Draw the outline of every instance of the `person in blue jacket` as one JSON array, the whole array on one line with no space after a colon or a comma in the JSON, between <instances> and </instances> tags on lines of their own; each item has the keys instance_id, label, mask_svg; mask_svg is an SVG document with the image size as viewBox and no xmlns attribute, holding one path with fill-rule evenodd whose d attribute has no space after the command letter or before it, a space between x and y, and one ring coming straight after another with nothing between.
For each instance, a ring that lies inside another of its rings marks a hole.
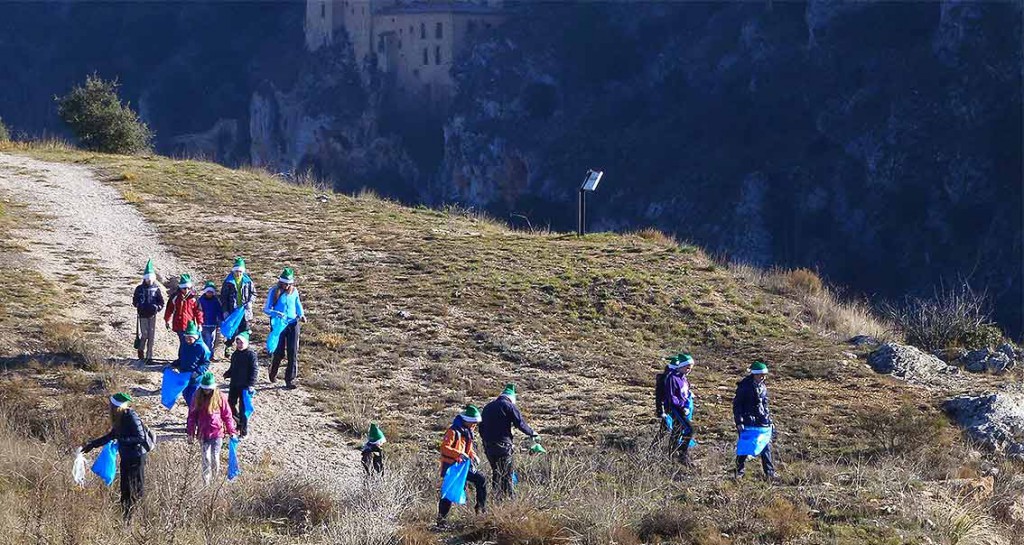
<instances>
[{"instance_id":1,"label":"person in blue jacket","mask_svg":"<svg viewBox=\"0 0 1024 545\"><path fill-rule=\"evenodd\" d=\"M540 437L526 422L516 405L517 395L515 385L509 383L497 398L485 405L482 411L482 421L480 425L480 433L486 456L492 468L492 480L498 497L512 497L514 490L513 476L514 472L514 453L513 428L517 429L537 442Z\"/></svg>"},{"instance_id":2,"label":"person in blue jacket","mask_svg":"<svg viewBox=\"0 0 1024 545\"><path fill-rule=\"evenodd\" d=\"M215 343L223 317L221 302L218 297L215 284L211 281L206 281L204 287L203 292L198 301L203 313L204 319L202 327L202 338L204 343L211 351L211 360L216 360L216 355L213 351L216 345Z\"/></svg>"},{"instance_id":3,"label":"person in blue jacket","mask_svg":"<svg viewBox=\"0 0 1024 545\"><path fill-rule=\"evenodd\" d=\"M769 370L765 363L758 361L750 366L749 373L745 378L738 382L733 404L733 412L737 433L741 433L746 427L756 427L773 428L774 424L770 414L767 388L765 382ZM763 448L760 456L765 477L772 480L776 478L776 474L771 452L770 443ZM735 476L738 478L743 476L746 456L737 456Z\"/></svg>"},{"instance_id":4,"label":"person in blue jacket","mask_svg":"<svg viewBox=\"0 0 1024 545\"><path fill-rule=\"evenodd\" d=\"M190 373L189 383L183 392L183 396L187 406L191 407L193 398L199 386L200 379L209 369L211 352L201 339L199 329L195 322L191 320L183 333L184 343L181 348L179 358L173 365L178 371Z\"/></svg>"},{"instance_id":5,"label":"person in blue jacket","mask_svg":"<svg viewBox=\"0 0 1024 545\"><path fill-rule=\"evenodd\" d=\"M255 285L247 272L246 263L242 257L236 257L231 271L222 284L220 297L223 314L225 318L239 308L245 309L242 319L236 331L235 336L244 331L250 331L250 325L253 319L252 305L255 300ZM235 338L225 339L224 354L226 358L231 356L231 351L235 344ZM211 346L211 351L215 347Z\"/></svg>"},{"instance_id":6,"label":"person in blue jacket","mask_svg":"<svg viewBox=\"0 0 1024 545\"><path fill-rule=\"evenodd\" d=\"M298 369L298 351L300 331L300 324L306 321L298 290L295 285L295 274L291 268L285 268L278 279L278 284L269 290L264 309L264 313L272 317L279 317L286 320L287 325L281 334L280 340L272 357L269 373L269 379L272 383L276 381L280 363L287 353L288 364L285 373L286 388L294 390Z\"/></svg>"}]
</instances>

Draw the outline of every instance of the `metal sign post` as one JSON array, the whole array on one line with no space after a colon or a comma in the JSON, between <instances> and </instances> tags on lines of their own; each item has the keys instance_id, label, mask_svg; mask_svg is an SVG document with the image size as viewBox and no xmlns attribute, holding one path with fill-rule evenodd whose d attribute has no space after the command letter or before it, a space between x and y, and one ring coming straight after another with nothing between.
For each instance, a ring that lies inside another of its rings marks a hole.
<instances>
[{"instance_id":1,"label":"metal sign post","mask_svg":"<svg viewBox=\"0 0 1024 545\"><path fill-rule=\"evenodd\" d=\"M577 232L578 236L582 236L586 234L586 193L595 191L603 175L603 171L588 170L586 179L579 190L578 209L578 228Z\"/></svg>"}]
</instances>

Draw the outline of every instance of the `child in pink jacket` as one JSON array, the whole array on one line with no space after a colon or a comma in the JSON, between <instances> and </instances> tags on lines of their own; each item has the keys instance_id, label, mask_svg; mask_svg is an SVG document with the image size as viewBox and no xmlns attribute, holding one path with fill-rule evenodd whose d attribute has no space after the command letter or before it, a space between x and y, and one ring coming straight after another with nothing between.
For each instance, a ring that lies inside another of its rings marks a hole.
<instances>
[{"instance_id":1,"label":"child in pink jacket","mask_svg":"<svg viewBox=\"0 0 1024 545\"><path fill-rule=\"evenodd\" d=\"M206 372L201 378L199 391L195 397L189 411L187 422L187 434L190 440L200 438L202 448L202 467L204 483L209 485L211 478L219 473L221 447L225 436L233 437L237 435L232 411L225 394L217 389L216 381L212 372Z\"/></svg>"}]
</instances>

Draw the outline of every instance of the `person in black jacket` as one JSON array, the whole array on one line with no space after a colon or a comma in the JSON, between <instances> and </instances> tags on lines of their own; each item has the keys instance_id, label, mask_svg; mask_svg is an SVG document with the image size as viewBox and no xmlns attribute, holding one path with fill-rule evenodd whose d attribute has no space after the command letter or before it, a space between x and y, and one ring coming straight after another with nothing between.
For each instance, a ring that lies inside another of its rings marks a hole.
<instances>
[{"instance_id":1,"label":"person in black jacket","mask_svg":"<svg viewBox=\"0 0 1024 545\"><path fill-rule=\"evenodd\" d=\"M516 390L514 384L507 384L504 390L497 398L486 405L482 411L482 421L480 425L480 432L485 452L492 469L492 478L498 497L511 497L514 492L513 476L514 472L513 458L514 446L512 431L513 426L537 442L540 436L526 423L516 405Z\"/></svg>"},{"instance_id":2,"label":"person in black jacket","mask_svg":"<svg viewBox=\"0 0 1024 545\"><path fill-rule=\"evenodd\" d=\"M157 321L159 312L163 310L165 303L161 288L157 283L152 258L147 263L142 276L142 283L135 288L133 296L133 305L137 310L139 341L137 352L138 359L145 364L152 364Z\"/></svg>"},{"instance_id":3,"label":"person in black jacket","mask_svg":"<svg viewBox=\"0 0 1024 545\"><path fill-rule=\"evenodd\" d=\"M773 428L774 426L770 413L767 389L765 381L768 371L767 365L762 362L756 362L750 366L749 374L745 378L738 382L733 404L734 423L739 434L747 427ZM761 452L760 456L764 473L767 479L774 479L776 475L769 442ZM736 456L736 477L743 477L746 456Z\"/></svg>"},{"instance_id":4,"label":"person in black jacket","mask_svg":"<svg viewBox=\"0 0 1024 545\"><path fill-rule=\"evenodd\" d=\"M361 461L367 476L380 475L384 475L384 452L382 447L387 441L383 432L376 423L371 423L367 435L367 440L361 450Z\"/></svg>"},{"instance_id":5,"label":"person in black jacket","mask_svg":"<svg viewBox=\"0 0 1024 545\"><path fill-rule=\"evenodd\" d=\"M255 287L251 278L247 273L246 265L243 257L236 257L232 269L223 282L220 295L223 314L225 318L241 306L245 308L244 314L235 334L245 331L249 331L253 318L252 306L255 296ZM230 357L232 348L235 343L235 338L225 338L224 357ZM215 348L211 346L211 351Z\"/></svg>"},{"instance_id":6,"label":"person in black jacket","mask_svg":"<svg viewBox=\"0 0 1024 545\"><path fill-rule=\"evenodd\" d=\"M231 356L230 368L224 373L224 378L229 379L229 392L228 401L238 425L239 437L246 437L248 430L248 418L245 413L243 398L243 392L248 391L250 396L254 393L254 387L258 379L258 360L256 352L249 347L249 330L239 332L235 339L235 350Z\"/></svg>"},{"instance_id":7,"label":"person in black jacket","mask_svg":"<svg viewBox=\"0 0 1024 545\"><path fill-rule=\"evenodd\" d=\"M132 399L127 393L117 393L110 397L110 409L111 429L107 434L81 445L82 452L86 453L113 440L118 441L118 452L120 460L120 482L121 500L124 517L129 519L135 502L143 497L144 487L144 471L147 454L151 445L146 429L138 415L130 406Z\"/></svg>"}]
</instances>

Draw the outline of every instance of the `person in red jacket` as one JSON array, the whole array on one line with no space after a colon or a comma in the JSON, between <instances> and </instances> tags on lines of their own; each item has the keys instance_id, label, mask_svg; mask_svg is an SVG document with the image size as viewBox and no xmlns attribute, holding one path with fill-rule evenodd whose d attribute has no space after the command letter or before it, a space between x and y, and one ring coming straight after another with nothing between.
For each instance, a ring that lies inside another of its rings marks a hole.
<instances>
[{"instance_id":1,"label":"person in red jacket","mask_svg":"<svg viewBox=\"0 0 1024 545\"><path fill-rule=\"evenodd\" d=\"M194 321L201 330L204 319L203 313L201 308L189 274L182 274L179 279L178 289L169 300L164 315L165 324L167 328L177 333L179 340L179 347L178 360L181 356L182 348L185 344L184 333L190 321Z\"/></svg>"}]
</instances>

